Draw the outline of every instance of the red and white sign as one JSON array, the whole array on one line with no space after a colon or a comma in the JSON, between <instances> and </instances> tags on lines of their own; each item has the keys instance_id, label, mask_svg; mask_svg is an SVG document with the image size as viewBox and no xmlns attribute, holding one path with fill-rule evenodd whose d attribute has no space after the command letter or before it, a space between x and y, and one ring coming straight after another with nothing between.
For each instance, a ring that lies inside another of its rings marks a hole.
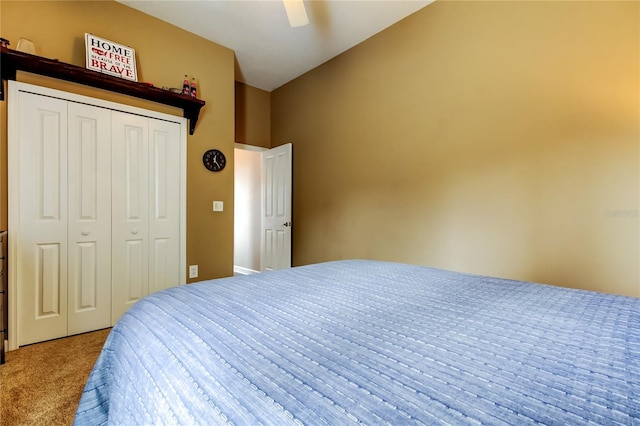
<instances>
[{"instance_id":1,"label":"red and white sign","mask_svg":"<svg viewBox=\"0 0 640 426\"><path fill-rule=\"evenodd\" d=\"M95 36L89 33L85 33L86 55L86 68L102 73L138 82L137 75L134 49Z\"/></svg>"}]
</instances>

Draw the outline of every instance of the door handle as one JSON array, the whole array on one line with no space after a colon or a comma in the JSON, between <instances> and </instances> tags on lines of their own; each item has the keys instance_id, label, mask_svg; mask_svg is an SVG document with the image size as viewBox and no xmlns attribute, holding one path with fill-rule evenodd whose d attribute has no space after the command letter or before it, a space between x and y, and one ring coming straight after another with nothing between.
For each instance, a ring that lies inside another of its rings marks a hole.
<instances>
[{"instance_id":1,"label":"door handle","mask_svg":"<svg viewBox=\"0 0 640 426\"><path fill-rule=\"evenodd\" d=\"M85 229L81 231L81 234L84 236L88 236L90 234L90 230L89 229Z\"/></svg>"},{"instance_id":2,"label":"door handle","mask_svg":"<svg viewBox=\"0 0 640 426\"><path fill-rule=\"evenodd\" d=\"M282 226L287 227L292 226L292 222L290 220L289 222L285 222Z\"/></svg>"},{"instance_id":3,"label":"door handle","mask_svg":"<svg viewBox=\"0 0 640 426\"><path fill-rule=\"evenodd\" d=\"M135 235L139 232L139 229L137 228L132 228L131 231L132 234Z\"/></svg>"}]
</instances>

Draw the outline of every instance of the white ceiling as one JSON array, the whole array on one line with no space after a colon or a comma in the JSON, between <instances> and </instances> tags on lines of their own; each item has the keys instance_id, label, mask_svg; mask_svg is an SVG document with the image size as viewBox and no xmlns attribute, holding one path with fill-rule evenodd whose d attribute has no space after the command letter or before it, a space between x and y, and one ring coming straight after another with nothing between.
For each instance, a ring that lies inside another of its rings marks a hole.
<instances>
[{"instance_id":1,"label":"white ceiling","mask_svg":"<svg viewBox=\"0 0 640 426\"><path fill-rule=\"evenodd\" d=\"M434 0L304 0L310 24L302 27L292 28L289 24L282 1L276 0L117 0L124 4L229 48L235 52L237 64L236 79L252 86L268 91L275 89L345 51L429 4Z\"/></svg>"}]
</instances>

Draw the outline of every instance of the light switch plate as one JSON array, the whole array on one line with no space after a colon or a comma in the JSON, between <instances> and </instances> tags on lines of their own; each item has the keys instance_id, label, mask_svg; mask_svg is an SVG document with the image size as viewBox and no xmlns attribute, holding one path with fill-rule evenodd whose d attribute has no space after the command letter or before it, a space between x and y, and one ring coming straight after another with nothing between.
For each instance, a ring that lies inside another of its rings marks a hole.
<instances>
[{"instance_id":1,"label":"light switch plate","mask_svg":"<svg viewBox=\"0 0 640 426\"><path fill-rule=\"evenodd\" d=\"M213 201L213 211L218 212L222 212L224 207L223 205L223 201Z\"/></svg>"}]
</instances>

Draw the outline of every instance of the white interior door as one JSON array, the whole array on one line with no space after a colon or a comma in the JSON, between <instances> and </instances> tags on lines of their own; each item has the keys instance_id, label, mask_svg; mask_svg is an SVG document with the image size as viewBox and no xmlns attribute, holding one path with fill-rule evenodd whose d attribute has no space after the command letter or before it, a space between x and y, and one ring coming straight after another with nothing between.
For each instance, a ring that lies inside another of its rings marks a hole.
<instances>
[{"instance_id":1,"label":"white interior door","mask_svg":"<svg viewBox=\"0 0 640 426\"><path fill-rule=\"evenodd\" d=\"M292 145L289 143L263 152L262 163L262 183L263 187L261 246L261 270L271 270L291 268L291 253L292 207L291 203L292 179Z\"/></svg>"},{"instance_id":2,"label":"white interior door","mask_svg":"<svg viewBox=\"0 0 640 426\"><path fill-rule=\"evenodd\" d=\"M149 151L148 118L114 111L112 115L112 316L111 320L113 324L138 300L148 294L148 254L149 230L148 224L149 208L149 177L148 155Z\"/></svg>"},{"instance_id":3,"label":"white interior door","mask_svg":"<svg viewBox=\"0 0 640 426\"><path fill-rule=\"evenodd\" d=\"M153 119L149 119L150 144L149 149L150 167L149 174L150 178L149 251L149 293L180 285L180 196L181 192L180 183L180 160L181 156L180 131L180 125L176 123Z\"/></svg>"},{"instance_id":4,"label":"white interior door","mask_svg":"<svg viewBox=\"0 0 640 426\"><path fill-rule=\"evenodd\" d=\"M111 138L110 111L106 109L77 103L68 102L68 307L68 335L109 327L111 323Z\"/></svg>"},{"instance_id":5,"label":"white interior door","mask_svg":"<svg viewBox=\"0 0 640 426\"><path fill-rule=\"evenodd\" d=\"M12 229L17 230L17 235L12 236L17 242L16 252L16 270L18 317L18 344L22 345L67 335L67 124L67 102L58 99L20 92L18 102L20 119L17 125L18 138L11 138L11 157L18 160L18 169L29 172L20 174L18 179L10 184L11 191L9 197L12 208Z\"/></svg>"}]
</instances>

